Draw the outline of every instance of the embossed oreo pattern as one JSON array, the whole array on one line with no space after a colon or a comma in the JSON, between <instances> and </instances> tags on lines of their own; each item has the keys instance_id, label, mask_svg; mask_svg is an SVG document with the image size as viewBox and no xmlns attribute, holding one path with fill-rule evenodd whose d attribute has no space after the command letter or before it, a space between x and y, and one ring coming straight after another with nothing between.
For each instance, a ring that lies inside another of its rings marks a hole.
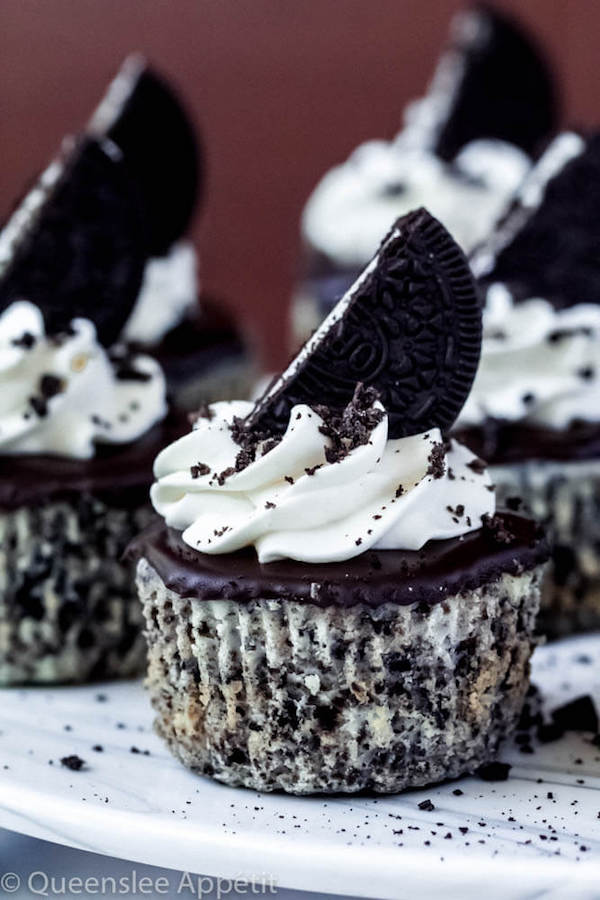
<instances>
[{"instance_id":1,"label":"embossed oreo pattern","mask_svg":"<svg viewBox=\"0 0 600 900\"><path fill-rule=\"evenodd\" d=\"M276 385L258 402L247 424L278 434L286 428L291 408L297 403L323 404L340 409L351 400L357 381L377 388L389 417L389 437L396 438L419 433L433 427L450 428L467 398L478 365L481 339L481 312L476 287L464 255L442 225L423 209L399 219L377 253L375 265L366 270L340 303L341 317L333 311L329 328L326 321L321 337L303 359L303 351Z\"/></svg>"}]
</instances>

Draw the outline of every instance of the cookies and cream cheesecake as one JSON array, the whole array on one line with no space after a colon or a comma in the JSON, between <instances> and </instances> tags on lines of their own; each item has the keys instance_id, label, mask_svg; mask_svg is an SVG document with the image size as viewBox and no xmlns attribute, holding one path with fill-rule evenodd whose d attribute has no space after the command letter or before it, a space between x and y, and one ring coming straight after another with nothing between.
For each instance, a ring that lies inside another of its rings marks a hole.
<instances>
[{"instance_id":1,"label":"cookies and cream cheesecake","mask_svg":"<svg viewBox=\"0 0 600 900\"><path fill-rule=\"evenodd\" d=\"M556 123L556 101L552 78L546 63L533 41L516 22L496 10L477 5L454 16L449 45L440 60L426 96L407 107L402 130L391 140L371 140L358 147L346 161L327 172L313 191L302 213L301 227L304 261L302 280L294 296L292 325L295 339L299 344L313 331L366 265L396 217L423 205L445 225L465 252L469 252L488 236L520 186L544 140L550 136Z\"/></svg>"},{"instance_id":2,"label":"cookies and cream cheesecake","mask_svg":"<svg viewBox=\"0 0 600 900\"><path fill-rule=\"evenodd\" d=\"M150 510L146 497L154 453L178 429L167 425L166 384L158 363L148 356L110 356L97 341L94 324L88 319L74 319L66 333L46 334L40 308L21 300L0 314L0 551L3 562L0 577L0 683L73 681L135 674L140 668L144 651L139 610L132 587L132 569L120 559L129 541L149 520Z\"/></svg>"},{"instance_id":3,"label":"cookies and cream cheesecake","mask_svg":"<svg viewBox=\"0 0 600 900\"><path fill-rule=\"evenodd\" d=\"M600 267L596 251L600 230L597 196L600 186L600 137L569 132L557 136L526 180L512 209L490 240L473 255L472 262L486 296L482 358L473 389L456 425L459 438L489 461L500 499L521 502L546 524L553 542L552 564L544 587L540 620L541 629L553 636L600 626L600 303Z\"/></svg>"},{"instance_id":4,"label":"cookies and cream cheesecake","mask_svg":"<svg viewBox=\"0 0 600 900\"><path fill-rule=\"evenodd\" d=\"M159 519L132 544L149 648L148 690L157 713L156 728L186 766L229 784L295 793L402 790L470 772L495 756L501 740L514 728L527 687L541 577L548 551L533 521L496 509L494 490L483 462L463 446L443 438L465 400L478 364L481 322L478 296L464 256L440 224L423 210L398 220L369 266L290 366L255 404L225 403L209 406L190 432L163 450L156 460L152 500Z\"/></svg>"},{"instance_id":5,"label":"cookies and cream cheesecake","mask_svg":"<svg viewBox=\"0 0 600 900\"><path fill-rule=\"evenodd\" d=\"M117 146L107 141L86 140L68 143L17 208L0 235L0 647L0 683L46 683L135 674L145 658L141 616L132 583L133 568L121 558L130 539L148 522L151 512L147 497L153 458L164 443L181 433L182 423L168 413L164 373L155 360L115 343L139 291L145 260L141 215L135 201L135 188Z\"/></svg>"}]
</instances>

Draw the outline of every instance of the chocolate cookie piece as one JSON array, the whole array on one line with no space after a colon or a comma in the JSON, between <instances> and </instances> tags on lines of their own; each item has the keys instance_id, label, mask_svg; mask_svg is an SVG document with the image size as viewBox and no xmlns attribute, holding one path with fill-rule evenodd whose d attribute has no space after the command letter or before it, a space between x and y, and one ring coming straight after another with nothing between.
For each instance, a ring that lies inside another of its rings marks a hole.
<instances>
[{"instance_id":1,"label":"chocolate cookie piece","mask_svg":"<svg viewBox=\"0 0 600 900\"><path fill-rule=\"evenodd\" d=\"M178 97L165 80L149 67L143 57L135 55L126 59L91 120L90 130L115 142L122 151L132 172L138 180L146 211L150 255L161 256L185 232L195 208L200 188L203 163L200 146L193 126Z\"/></svg>"},{"instance_id":2,"label":"chocolate cookie piece","mask_svg":"<svg viewBox=\"0 0 600 900\"><path fill-rule=\"evenodd\" d=\"M61 156L50 165L20 203L0 234L0 311L16 300L27 299L43 311L47 333L54 334L66 330L75 316L89 318L95 323L100 341L107 345L116 340L131 312L140 287L147 255L143 213L135 182L131 179L121 153L112 142L87 139L66 141Z\"/></svg>"},{"instance_id":3,"label":"chocolate cookie piece","mask_svg":"<svg viewBox=\"0 0 600 900\"><path fill-rule=\"evenodd\" d=\"M442 159L451 160L466 143L476 138L498 138L512 143L533 155L541 142L555 130L557 119L557 102L556 91L548 64L534 41L515 20L496 9L482 3L459 14L454 21L450 46L440 62L430 95L437 99L438 118L432 124L433 149Z\"/></svg>"},{"instance_id":4,"label":"chocolate cookie piece","mask_svg":"<svg viewBox=\"0 0 600 900\"><path fill-rule=\"evenodd\" d=\"M585 139L574 133L565 133L556 138L525 181L512 207L489 242L472 255L473 272L485 285L495 282L505 282L515 298L544 297L560 309L584 302L597 302L600 295L600 259L597 251L600 238L600 132Z\"/></svg>"},{"instance_id":5,"label":"chocolate cookie piece","mask_svg":"<svg viewBox=\"0 0 600 900\"><path fill-rule=\"evenodd\" d=\"M481 311L476 287L465 256L441 224L422 208L398 219L370 264L286 370L259 400L245 423L250 429L273 435L285 431L292 406L299 403L318 404L341 410L351 401L358 382L377 388L388 415L390 438L420 433L432 427L449 428L465 403L477 368L481 341Z\"/></svg>"}]
</instances>

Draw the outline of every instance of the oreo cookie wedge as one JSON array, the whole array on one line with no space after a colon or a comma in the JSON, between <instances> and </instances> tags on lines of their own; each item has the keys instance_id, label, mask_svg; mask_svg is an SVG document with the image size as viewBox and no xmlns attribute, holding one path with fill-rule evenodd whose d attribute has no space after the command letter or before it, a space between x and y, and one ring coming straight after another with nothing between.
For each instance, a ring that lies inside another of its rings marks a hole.
<instances>
[{"instance_id":1,"label":"oreo cookie wedge","mask_svg":"<svg viewBox=\"0 0 600 900\"><path fill-rule=\"evenodd\" d=\"M481 341L481 310L476 286L464 255L444 227L423 208L398 219L374 258L283 374L273 382L245 421L249 430L274 435L285 431L292 406L299 403L324 405L340 410L352 400L357 383L376 388L388 415L390 437L397 438L425 431L433 426L448 429L457 417L469 393L478 364Z\"/></svg>"},{"instance_id":2,"label":"oreo cookie wedge","mask_svg":"<svg viewBox=\"0 0 600 900\"><path fill-rule=\"evenodd\" d=\"M484 286L497 281L505 283L515 298L543 297L559 308L585 302L600 303L600 256L598 252L600 241L600 132L586 139L576 133L568 132L558 136L548 148L525 181L509 211L488 242L473 253L471 262L474 273Z\"/></svg>"},{"instance_id":3,"label":"oreo cookie wedge","mask_svg":"<svg viewBox=\"0 0 600 900\"><path fill-rule=\"evenodd\" d=\"M198 199L202 167L202 155L194 128L178 97L165 80L149 67L143 57L135 55L127 58L92 117L89 128L93 134L111 139L121 149L132 172L138 180L146 209L149 249L151 256L162 256L187 229Z\"/></svg>"},{"instance_id":4,"label":"oreo cookie wedge","mask_svg":"<svg viewBox=\"0 0 600 900\"><path fill-rule=\"evenodd\" d=\"M542 52L523 28L509 16L485 4L479 4L458 14L452 20L449 47L443 55L437 67L427 99L433 116L428 117L429 147L443 159L451 161L465 144L477 138L493 138L509 141L533 156L540 145L556 128L558 103L552 75Z\"/></svg>"},{"instance_id":5,"label":"oreo cookie wedge","mask_svg":"<svg viewBox=\"0 0 600 900\"><path fill-rule=\"evenodd\" d=\"M19 299L29 300L42 310L47 332L53 334L64 331L74 317L90 318L95 324L100 341L107 345L116 340L129 316L140 288L147 255L143 215L136 184L131 178L118 148L110 142L86 138L66 141L61 154L42 174L35 185L20 202L0 234L0 311Z\"/></svg>"}]
</instances>

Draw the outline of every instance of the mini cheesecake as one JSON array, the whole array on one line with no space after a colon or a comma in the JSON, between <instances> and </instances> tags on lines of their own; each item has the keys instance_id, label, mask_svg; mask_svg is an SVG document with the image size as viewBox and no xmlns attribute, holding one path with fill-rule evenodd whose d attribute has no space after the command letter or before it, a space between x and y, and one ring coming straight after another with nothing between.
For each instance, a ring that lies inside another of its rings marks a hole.
<instances>
[{"instance_id":1,"label":"mini cheesecake","mask_svg":"<svg viewBox=\"0 0 600 900\"><path fill-rule=\"evenodd\" d=\"M257 403L218 403L203 410L192 431L161 452L155 463L151 499L160 519L132 543L149 647L148 689L157 714L156 726L174 754L193 770L231 785L294 793L399 791L472 772L495 757L501 741L514 730L527 688L540 586L548 550L535 523L512 513L496 513L494 490L484 465L465 447L442 438L467 397L479 357L481 315L477 292L463 254L438 222L422 209L398 220L370 265L302 351Z\"/></svg>"},{"instance_id":2,"label":"mini cheesecake","mask_svg":"<svg viewBox=\"0 0 600 900\"><path fill-rule=\"evenodd\" d=\"M107 140L86 139L69 143L23 199L0 234L0 552L3 562L0 578L0 684L64 682L138 673L144 654L140 612L132 586L132 567L121 559L127 543L151 516L147 493L151 480L151 461L161 444L176 437L182 426L168 416L165 379L157 361L114 344L134 304L141 283L146 257L143 218L136 200L136 188L119 149Z\"/></svg>"},{"instance_id":3,"label":"mini cheesecake","mask_svg":"<svg viewBox=\"0 0 600 900\"><path fill-rule=\"evenodd\" d=\"M565 133L558 136L526 179L511 211L488 242L473 255L472 266L487 297L482 360L471 394L457 424L457 437L489 462L501 502L520 503L546 524L553 543L552 563L543 591L540 626L544 633L553 637L600 627L600 358L600 267L596 251L600 233L597 193L600 188L600 136Z\"/></svg>"},{"instance_id":4,"label":"mini cheesecake","mask_svg":"<svg viewBox=\"0 0 600 900\"><path fill-rule=\"evenodd\" d=\"M101 445L93 458L83 460L44 454L13 456L0 455L0 551L3 562L0 578L0 684L76 682L136 675L143 671L146 649L143 637L143 618L134 587L134 566L122 559L129 542L152 520L147 496L152 477L152 462L161 445L182 433L185 424L176 416L151 428L140 440L120 447Z\"/></svg>"}]
</instances>

